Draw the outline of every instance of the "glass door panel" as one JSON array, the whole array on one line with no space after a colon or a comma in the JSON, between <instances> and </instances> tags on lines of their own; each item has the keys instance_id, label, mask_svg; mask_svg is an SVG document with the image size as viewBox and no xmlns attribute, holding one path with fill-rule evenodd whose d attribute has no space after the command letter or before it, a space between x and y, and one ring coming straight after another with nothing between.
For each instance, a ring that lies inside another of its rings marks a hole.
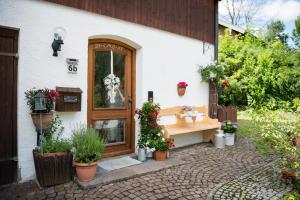
<instances>
[{"instance_id":1,"label":"glass door panel","mask_svg":"<svg viewBox=\"0 0 300 200\"><path fill-rule=\"evenodd\" d=\"M119 119L117 120L98 120L94 122L94 126L97 131L98 131L99 135L103 136L106 140L108 145L109 144L124 144L125 142L125 120Z\"/></svg>"},{"instance_id":2,"label":"glass door panel","mask_svg":"<svg viewBox=\"0 0 300 200\"><path fill-rule=\"evenodd\" d=\"M120 54L110 51L95 51L95 58L94 91L94 108L125 108L125 55Z\"/></svg>"}]
</instances>

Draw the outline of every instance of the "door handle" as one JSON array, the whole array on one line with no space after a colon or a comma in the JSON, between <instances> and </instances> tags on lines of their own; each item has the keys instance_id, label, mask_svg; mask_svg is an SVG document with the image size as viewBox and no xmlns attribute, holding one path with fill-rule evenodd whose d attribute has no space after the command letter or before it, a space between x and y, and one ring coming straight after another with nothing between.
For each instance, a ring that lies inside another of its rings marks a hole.
<instances>
[{"instance_id":1,"label":"door handle","mask_svg":"<svg viewBox=\"0 0 300 200\"><path fill-rule=\"evenodd\" d=\"M132 97L130 96L128 96L128 101L129 109L131 109L132 103Z\"/></svg>"}]
</instances>

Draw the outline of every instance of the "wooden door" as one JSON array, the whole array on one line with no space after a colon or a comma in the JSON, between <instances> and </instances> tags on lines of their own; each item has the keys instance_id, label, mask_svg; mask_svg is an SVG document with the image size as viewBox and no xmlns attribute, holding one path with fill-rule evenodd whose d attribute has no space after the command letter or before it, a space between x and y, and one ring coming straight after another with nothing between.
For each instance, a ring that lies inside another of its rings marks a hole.
<instances>
[{"instance_id":1,"label":"wooden door","mask_svg":"<svg viewBox=\"0 0 300 200\"><path fill-rule=\"evenodd\" d=\"M18 166L17 157L17 61L18 39L18 30L11 29L0 27L0 89L1 93L0 104L0 168L0 185L11 183L15 182L17 178L17 164Z\"/></svg>"},{"instance_id":2,"label":"wooden door","mask_svg":"<svg viewBox=\"0 0 300 200\"><path fill-rule=\"evenodd\" d=\"M104 154L104 157L114 156L124 154L132 153L134 150L134 121L133 119L135 107L135 50L127 45L117 41L111 40L89 40L89 62L88 85L88 124L96 129L100 135L106 138L107 143Z\"/></svg>"}]
</instances>

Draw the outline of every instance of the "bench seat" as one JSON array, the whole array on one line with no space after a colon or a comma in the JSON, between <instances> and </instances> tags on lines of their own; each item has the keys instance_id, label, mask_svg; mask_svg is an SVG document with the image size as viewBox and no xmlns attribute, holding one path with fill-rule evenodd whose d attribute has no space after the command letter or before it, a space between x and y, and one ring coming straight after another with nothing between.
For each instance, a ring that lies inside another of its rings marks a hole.
<instances>
[{"instance_id":1,"label":"bench seat","mask_svg":"<svg viewBox=\"0 0 300 200\"><path fill-rule=\"evenodd\" d=\"M221 126L217 119L212 119L207 116L206 108L204 107L194 107L193 106L192 111L196 111L200 114L203 114L203 120L197 122L195 117L193 120L193 122L189 122L185 119L188 117L182 117L180 116L184 113L181 107L174 107L172 108L162 109L160 113L160 117L165 116L175 116L177 119L176 123L173 124L163 125L162 126L164 132L164 136L165 138L169 138L171 136L189 133L200 132L203 134L203 142L209 142L213 140L214 138L214 134Z\"/></svg>"}]
</instances>

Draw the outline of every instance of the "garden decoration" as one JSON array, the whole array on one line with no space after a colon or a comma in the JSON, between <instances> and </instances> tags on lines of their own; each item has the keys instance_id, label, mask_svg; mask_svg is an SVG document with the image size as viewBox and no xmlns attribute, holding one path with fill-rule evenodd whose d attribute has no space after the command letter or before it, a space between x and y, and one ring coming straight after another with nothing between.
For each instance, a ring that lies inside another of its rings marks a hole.
<instances>
[{"instance_id":1,"label":"garden decoration","mask_svg":"<svg viewBox=\"0 0 300 200\"><path fill-rule=\"evenodd\" d=\"M189 85L185 82L179 82L177 85L177 91L179 96L183 96L185 94L186 90L186 87Z\"/></svg>"},{"instance_id":2,"label":"garden decoration","mask_svg":"<svg viewBox=\"0 0 300 200\"><path fill-rule=\"evenodd\" d=\"M49 128L45 134L45 137L40 138L42 141L40 145L36 147L33 151L33 155L34 161L37 180L38 180L40 185L43 187L61 184L66 183L72 180L73 174L72 165L73 159L73 155L71 151L71 145L70 141L65 139L61 139L60 137L64 129L61 121L57 115L52 120Z\"/></svg>"},{"instance_id":3,"label":"garden decoration","mask_svg":"<svg viewBox=\"0 0 300 200\"><path fill-rule=\"evenodd\" d=\"M27 101L27 105L30 107L32 120L36 128L39 129L43 128L45 129L49 128L52 118L53 115L52 110L54 109L54 105L56 100L59 96L59 93L54 89L49 90L51 89L44 88L46 89L32 89L25 92L25 100ZM40 124L40 116L42 120L42 124Z\"/></svg>"},{"instance_id":4,"label":"garden decoration","mask_svg":"<svg viewBox=\"0 0 300 200\"><path fill-rule=\"evenodd\" d=\"M146 160L146 144L143 137L139 137L138 144L138 160L143 162L144 161Z\"/></svg>"},{"instance_id":5,"label":"garden decoration","mask_svg":"<svg viewBox=\"0 0 300 200\"><path fill-rule=\"evenodd\" d=\"M106 142L97 132L95 128L88 128L82 125L73 130L72 141L73 146L75 150L75 154L74 165L76 169L76 173L79 180L85 182L90 181L94 179L96 175L96 168L104 150Z\"/></svg>"},{"instance_id":6,"label":"garden decoration","mask_svg":"<svg viewBox=\"0 0 300 200\"><path fill-rule=\"evenodd\" d=\"M103 79L105 87L107 91L107 96L110 103L113 104L116 102L115 100L117 93L117 91L120 96L123 103L125 99L122 93L119 89L120 85L120 80L117 76L113 74L113 51L111 51L111 73Z\"/></svg>"},{"instance_id":7,"label":"garden decoration","mask_svg":"<svg viewBox=\"0 0 300 200\"><path fill-rule=\"evenodd\" d=\"M235 135L237 128L238 127L229 120L226 120L222 125L221 129L224 131L225 135L225 145L230 146L234 145L235 137Z\"/></svg>"},{"instance_id":8,"label":"garden decoration","mask_svg":"<svg viewBox=\"0 0 300 200\"><path fill-rule=\"evenodd\" d=\"M225 136L223 132L223 130L219 130L221 129L217 130L217 134L215 134L215 146L216 148L220 148L221 149L225 147Z\"/></svg>"}]
</instances>

